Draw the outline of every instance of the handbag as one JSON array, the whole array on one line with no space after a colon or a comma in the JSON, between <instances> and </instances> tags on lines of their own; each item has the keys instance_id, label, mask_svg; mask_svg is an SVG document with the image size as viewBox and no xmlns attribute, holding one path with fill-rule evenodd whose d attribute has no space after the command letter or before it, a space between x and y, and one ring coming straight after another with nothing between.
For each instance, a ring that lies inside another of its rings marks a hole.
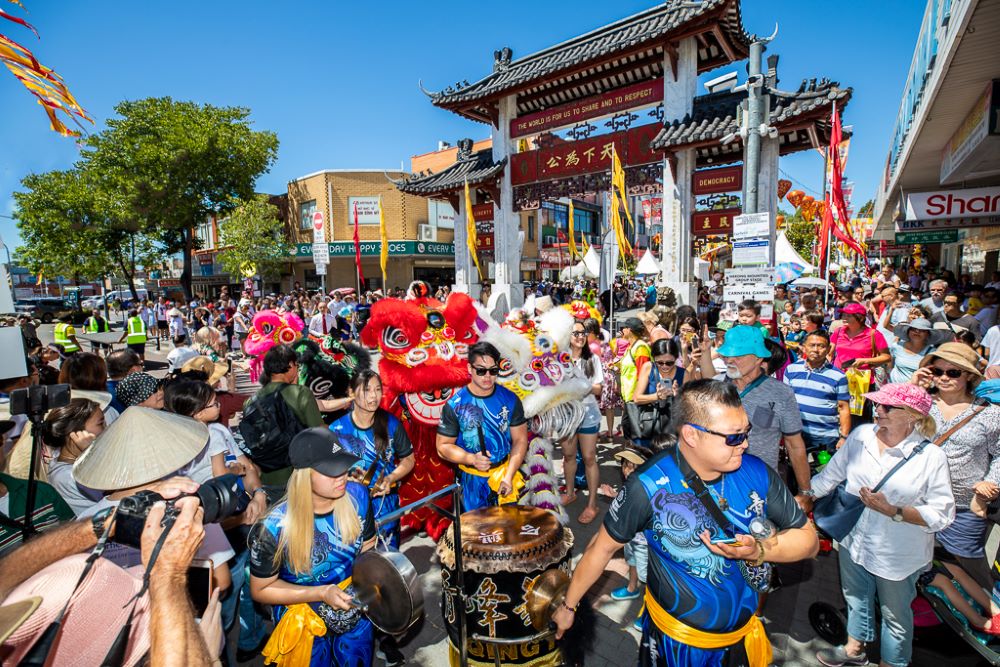
<instances>
[{"instance_id":1,"label":"handbag","mask_svg":"<svg viewBox=\"0 0 1000 667\"><path fill-rule=\"evenodd\" d=\"M813 519L817 527L836 541L842 542L854 527L866 507L859 497L846 492L846 478L830 493L816 500L813 509ZM894 466L878 483L871 491L876 494L892 476L904 465L922 451L928 442L924 441L917 446L909 458L905 458ZM951 434L951 429L946 436Z\"/></svg>"},{"instance_id":2,"label":"handbag","mask_svg":"<svg viewBox=\"0 0 1000 667\"><path fill-rule=\"evenodd\" d=\"M670 398L662 401L658 400L644 405L639 405L632 401L628 401L624 403L622 430L624 435L631 440L649 440L657 433L666 434L669 427L671 414L670 407ZM631 348L628 353L631 357Z\"/></svg>"}]
</instances>

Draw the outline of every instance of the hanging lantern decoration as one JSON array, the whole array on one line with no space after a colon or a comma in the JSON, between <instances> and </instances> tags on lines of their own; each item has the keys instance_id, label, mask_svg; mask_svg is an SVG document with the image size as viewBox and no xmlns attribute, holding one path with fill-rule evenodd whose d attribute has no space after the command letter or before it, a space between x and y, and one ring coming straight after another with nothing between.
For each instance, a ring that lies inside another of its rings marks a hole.
<instances>
[{"instance_id":1,"label":"hanging lantern decoration","mask_svg":"<svg viewBox=\"0 0 1000 667\"><path fill-rule=\"evenodd\" d=\"M804 195L800 200L798 208L803 218L810 222L813 221L815 210L814 203L815 205L815 199L808 195Z\"/></svg>"},{"instance_id":2,"label":"hanging lantern decoration","mask_svg":"<svg viewBox=\"0 0 1000 667\"><path fill-rule=\"evenodd\" d=\"M791 188L792 184L790 180L784 179L779 179L777 182L777 188L778 199L780 200L784 198Z\"/></svg>"},{"instance_id":3,"label":"hanging lantern decoration","mask_svg":"<svg viewBox=\"0 0 1000 667\"><path fill-rule=\"evenodd\" d=\"M784 229L786 219L784 215L776 215L776 223L777 229Z\"/></svg>"},{"instance_id":4,"label":"hanging lantern decoration","mask_svg":"<svg viewBox=\"0 0 1000 667\"><path fill-rule=\"evenodd\" d=\"M827 205L825 201L814 201L814 217L821 220L826 212Z\"/></svg>"},{"instance_id":5,"label":"hanging lantern decoration","mask_svg":"<svg viewBox=\"0 0 1000 667\"><path fill-rule=\"evenodd\" d=\"M800 207L802 200L805 196L805 193L801 190L792 190L787 193L786 200L793 206L797 209Z\"/></svg>"}]
</instances>

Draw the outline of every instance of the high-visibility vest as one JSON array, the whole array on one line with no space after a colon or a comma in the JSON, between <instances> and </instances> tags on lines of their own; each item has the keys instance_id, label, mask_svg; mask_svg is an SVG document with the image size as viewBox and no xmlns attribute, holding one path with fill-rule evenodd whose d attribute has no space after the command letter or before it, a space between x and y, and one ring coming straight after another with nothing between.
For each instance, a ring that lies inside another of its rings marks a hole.
<instances>
[{"instance_id":1,"label":"high-visibility vest","mask_svg":"<svg viewBox=\"0 0 1000 667\"><path fill-rule=\"evenodd\" d=\"M127 344L145 344L147 340L146 327L141 317L130 317L127 323L128 331L126 341Z\"/></svg>"},{"instance_id":2,"label":"high-visibility vest","mask_svg":"<svg viewBox=\"0 0 1000 667\"><path fill-rule=\"evenodd\" d=\"M79 346L71 341L70 335L75 336L75 330L70 323L59 323L55 326L54 333L54 342L62 347L65 353L72 353L80 350Z\"/></svg>"},{"instance_id":3,"label":"high-visibility vest","mask_svg":"<svg viewBox=\"0 0 1000 667\"><path fill-rule=\"evenodd\" d=\"M85 331L89 333L107 332L109 329L106 321L103 321L103 326L99 327L99 321L93 317L89 317L85 323Z\"/></svg>"}]
</instances>

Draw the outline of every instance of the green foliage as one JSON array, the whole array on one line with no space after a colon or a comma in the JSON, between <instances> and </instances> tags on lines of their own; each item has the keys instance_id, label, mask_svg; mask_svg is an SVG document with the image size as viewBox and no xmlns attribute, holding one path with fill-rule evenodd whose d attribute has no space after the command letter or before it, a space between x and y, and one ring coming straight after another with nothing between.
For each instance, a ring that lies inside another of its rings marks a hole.
<instances>
[{"instance_id":1,"label":"green foliage","mask_svg":"<svg viewBox=\"0 0 1000 667\"><path fill-rule=\"evenodd\" d=\"M196 246L192 228L212 214L230 212L237 201L253 198L255 179L269 170L277 155L278 141L275 134L251 129L248 109L237 107L218 107L178 101L165 97L122 102L114 108L119 117L108 120L107 129L88 138L82 162L98 176L106 191L115 193L124 211L122 220L130 229L144 231L159 238L168 250L182 252L185 266L181 281L186 293L190 296L191 252Z\"/></svg>"},{"instance_id":2,"label":"green foliage","mask_svg":"<svg viewBox=\"0 0 1000 667\"><path fill-rule=\"evenodd\" d=\"M789 242L799 255L807 261L811 261L813 247L818 231L818 225L804 219L798 211L792 213L779 209L778 214L784 216L785 222L784 231Z\"/></svg>"},{"instance_id":3,"label":"green foliage","mask_svg":"<svg viewBox=\"0 0 1000 667\"><path fill-rule=\"evenodd\" d=\"M238 203L228 218L220 224L220 246L225 247L217 256L225 271L233 275L242 275L244 264L253 264L259 274L265 277L275 277L288 261L293 248L285 239L285 229L278 216L278 209L269 203L266 195L257 195L251 199Z\"/></svg>"},{"instance_id":4,"label":"green foliage","mask_svg":"<svg viewBox=\"0 0 1000 667\"><path fill-rule=\"evenodd\" d=\"M857 216L859 218L867 218L872 217L874 210L875 201L870 199L862 205L858 211Z\"/></svg>"}]
</instances>

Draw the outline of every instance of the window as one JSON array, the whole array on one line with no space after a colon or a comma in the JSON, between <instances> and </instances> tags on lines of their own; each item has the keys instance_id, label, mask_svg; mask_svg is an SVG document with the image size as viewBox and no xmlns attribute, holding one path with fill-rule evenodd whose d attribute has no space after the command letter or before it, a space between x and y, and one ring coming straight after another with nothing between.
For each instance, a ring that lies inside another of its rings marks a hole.
<instances>
[{"instance_id":1,"label":"window","mask_svg":"<svg viewBox=\"0 0 1000 667\"><path fill-rule=\"evenodd\" d=\"M535 241L535 216L530 214L527 218L527 237L529 241Z\"/></svg>"},{"instance_id":2,"label":"window","mask_svg":"<svg viewBox=\"0 0 1000 667\"><path fill-rule=\"evenodd\" d=\"M300 230L308 230L312 228L312 224L311 222L312 216L317 210L316 200L310 200L299 205L299 216Z\"/></svg>"}]
</instances>

